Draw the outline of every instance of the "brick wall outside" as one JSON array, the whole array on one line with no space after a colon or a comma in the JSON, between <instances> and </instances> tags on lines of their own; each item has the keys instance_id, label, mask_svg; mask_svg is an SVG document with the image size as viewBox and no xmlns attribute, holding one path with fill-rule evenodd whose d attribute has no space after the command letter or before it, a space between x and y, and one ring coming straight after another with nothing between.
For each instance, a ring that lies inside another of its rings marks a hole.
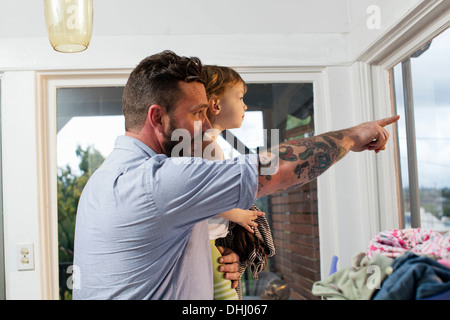
<instances>
[{"instance_id":1,"label":"brick wall outside","mask_svg":"<svg viewBox=\"0 0 450 320\"><path fill-rule=\"evenodd\" d=\"M277 273L281 274L282 278L289 283L292 291L291 297L294 299L318 299L316 296L312 295L311 290L313 283L320 280L320 258L318 220L317 189L317 182L313 181L293 191L285 192L280 192L272 196L270 200L271 206L272 232L276 248L275 263L275 268Z\"/></svg>"}]
</instances>

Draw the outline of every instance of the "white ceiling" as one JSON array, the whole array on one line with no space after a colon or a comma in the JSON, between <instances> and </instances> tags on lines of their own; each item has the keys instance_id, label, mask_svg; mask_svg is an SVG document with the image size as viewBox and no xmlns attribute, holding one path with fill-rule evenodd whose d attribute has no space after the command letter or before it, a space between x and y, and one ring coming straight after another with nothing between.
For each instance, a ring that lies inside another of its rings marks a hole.
<instances>
[{"instance_id":1,"label":"white ceiling","mask_svg":"<svg viewBox=\"0 0 450 320\"><path fill-rule=\"evenodd\" d=\"M289 34L312 33L346 33L350 31L353 24L357 24L358 16L362 19L367 17L366 8L371 4L376 4L379 0L238 0L189 0L94 0L94 35L100 36L139 35L219 34ZM0 0L0 37L46 37L43 0Z\"/></svg>"}]
</instances>

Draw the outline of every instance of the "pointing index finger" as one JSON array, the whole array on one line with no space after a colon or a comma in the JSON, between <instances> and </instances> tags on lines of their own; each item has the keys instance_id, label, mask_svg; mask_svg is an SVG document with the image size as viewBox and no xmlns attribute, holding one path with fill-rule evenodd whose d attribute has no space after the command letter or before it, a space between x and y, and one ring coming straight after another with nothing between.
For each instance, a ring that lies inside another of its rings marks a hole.
<instances>
[{"instance_id":1,"label":"pointing index finger","mask_svg":"<svg viewBox=\"0 0 450 320\"><path fill-rule=\"evenodd\" d=\"M396 115L391 117L382 119L376 121L378 125L382 126L383 127L389 125L398 121L400 117L399 115Z\"/></svg>"}]
</instances>

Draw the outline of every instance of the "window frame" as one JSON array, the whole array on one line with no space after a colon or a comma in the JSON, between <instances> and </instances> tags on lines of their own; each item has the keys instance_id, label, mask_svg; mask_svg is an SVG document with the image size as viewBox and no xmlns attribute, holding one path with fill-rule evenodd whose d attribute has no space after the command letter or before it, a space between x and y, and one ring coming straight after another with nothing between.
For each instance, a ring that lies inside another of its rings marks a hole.
<instances>
[{"instance_id":1,"label":"window frame","mask_svg":"<svg viewBox=\"0 0 450 320\"><path fill-rule=\"evenodd\" d=\"M365 74L360 74L360 82L369 89L370 99L368 103L373 111L374 119L379 119L396 113L394 80L393 82L393 68L406 59L445 30L450 27L450 3L442 0L433 0L427 2L423 2L403 18L389 31L377 41L357 60L361 68L366 70ZM393 148L393 152L384 153L388 156L377 158L376 166L379 185L384 187L379 189L379 231L395 228L404 228L402 183L401 179L400 156L398 137L398 129L395 124L391 139L394 143L388 145L388 150Z\"/></svg>"},{"instance_id":2,"label":"window frame","mask_svg":"<svg viewBox=\"0 0 450 320\"><path fill-rule=\"evenodd\" d=\"M37 142L38 214L39 246L41 289L41 298L48 300L59 300L58 259L58 221L57 198L57 104L56 93L58 88L125 86L127 79L132 70L126 69L119 69L115 70L61 71L37 72L37 105L36 134Z\"/></svg>"},{"instance_id":3,"label":"window frame","mask_svg":"<svg viewBox=\"0 0 450 320\"><path fill-rule=\"evenodd\" d=\"M317 133L322 133L330 130L332 119L332 112L330 103L327 97L329 93L327 90L327 67L318 66L316 67L260 67L236 68L246 82L251 83L313 83L314 111L314 131ZM339 237L334 227L337 217L337 208L335 204L335 191L337 187L335 172L334 168L330 168L327 173L320 176L317 180L317 191L319 223L320 261L320 271L322 275L328 274L332 257L336 254L336 244Z\"/></svg>"},{"instance_id":4,"label":"window frame","mask_svg":"<svg viewBox=\"0 0 450 320\"><path fill-rule=\"evenodd\" d=\"M60 88L125 86L128 77L132 70L128 69L121 69L117 70L63 71L37 72L37 93L38 97L37 124L38 193L39 205L38 211L41 283L41 293L42 299L59 299L58 262L57 196L56 127L57 119L56 90ZM329 118L324 97L323 75L324 67L307 67L303 68L289 67L266 68L254 67L235 68L242 76L245 81L253 83L313 83L315 106L315 131L322 131L326 130ZM323 178L323 185L335 185L335 180L331 174L328 178ZM324 234L324 242L332 243L333 239ZM331 205L325 212L335 212ZM333 221L325 218L321 221Z\"/></svg>"}]
</instances>

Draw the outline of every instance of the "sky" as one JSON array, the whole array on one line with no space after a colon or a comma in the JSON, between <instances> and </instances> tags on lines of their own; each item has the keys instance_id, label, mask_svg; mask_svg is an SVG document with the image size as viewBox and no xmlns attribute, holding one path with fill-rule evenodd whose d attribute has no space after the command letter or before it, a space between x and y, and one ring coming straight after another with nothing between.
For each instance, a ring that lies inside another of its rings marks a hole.
<instances>
[{"instance_id":1,"label":"sky","mask_svg":"<svg viewBox=\"0 0 450 320\"><path fill-rule=\"evenodd\" d=\"M450 73L450 28L432 41L430 48L417 58L411 58L411 67L413 87L413 96L416 133L416 145L418 164L419 186L433 188L450 187ZM402 179L404 183L408 181L407 170L402 170L407 167L405 119L403 111L403 99L401 65L394 67L394 75L396 90L397 107L402 118L399 122L399 136L402 172Z\"/></svg>"},{"instance_id":2,"label":"sky","mask_svg":"<svg viewBox=\"0 0 450 320\"><path fill-rule=\"evenodd\" d=\"M118 135L124 135L124 118L121 114L120 116L77 117L72 118L60 131L57 136L57 163L58 167L64 167L68 165L72 168L74 172L78 172L80 159L76 156L75 151L79 144L84 149L90 146L95 147L105 157L113 150L115 141Z\"/></svg>"},{"instance_id":3,"label":"sky","mask_svg":"<svg viewBox=\"0 0 450 320\"><path fill-rule=\"evenodd\" d=\"M124 117L120 115L116 116L80 117L73 117L60 131L57 136L57 165L61 168L69 165L74 172L79 173L79 159L74 152L79 144L84 149L90 146L95 147L105 157L113 150L115 141L117 137L124 134ZM250 148L255 148L264 144L262 132L263 127L262 116L262 112L257 111L255 112L247 112L241 128L231 130L240 140ZM230 146L225 140L221 138L219 143L228 157L234 157L238 155L237 151L233 151Z\"/></svg>"}]
</instances>

